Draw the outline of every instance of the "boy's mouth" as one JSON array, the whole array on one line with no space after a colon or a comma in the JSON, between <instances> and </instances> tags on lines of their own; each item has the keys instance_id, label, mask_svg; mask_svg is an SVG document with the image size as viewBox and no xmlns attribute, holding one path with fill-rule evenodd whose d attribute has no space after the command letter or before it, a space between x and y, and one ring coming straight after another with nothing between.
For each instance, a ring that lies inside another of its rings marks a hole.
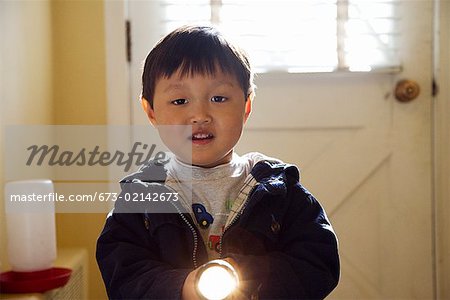
<instances>
[{"instance_id":1,"label":"boy's mouth","mask_svg":"<svg viewBox=\"0 0 450 300\"><path fill-rule=\"evenodd\" d=\"M196 133L191 136L192 141L193 140L197 140L210 139L214 137L212 134L208 133Z\"/></svg>"},{"instance_id":2,"label":"boy's mouth","mask_svg":"<svg viewBox=\"0 0 450 300\"><path fill-rule=\"evenodd\" d=\"M214 137L214 135L210 133L207 133L200 132L192 134L191 139L194 143L206 143L213 139Z\"/></svg>"}]
</instances>

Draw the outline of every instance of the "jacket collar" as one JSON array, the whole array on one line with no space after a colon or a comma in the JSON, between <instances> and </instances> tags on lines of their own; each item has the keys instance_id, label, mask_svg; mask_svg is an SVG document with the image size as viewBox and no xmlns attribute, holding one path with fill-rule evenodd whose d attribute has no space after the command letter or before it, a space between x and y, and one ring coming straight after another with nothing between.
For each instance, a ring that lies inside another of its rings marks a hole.
<instances>
[{"instance_id":1,"label":"jacket collar","mask_svg":"<svg viewBox=\"0 0 450 300\"><path fill-rule=\"evenodd\" d=\"M259 182L264 182L268 178L279 175L285 173L287 177L291 180L298 181L300 177L298 169L293 165L287 164L280 161L262 160L257 163L253 168L251 172L252 176Z\"/></svg>"}]
</instances>

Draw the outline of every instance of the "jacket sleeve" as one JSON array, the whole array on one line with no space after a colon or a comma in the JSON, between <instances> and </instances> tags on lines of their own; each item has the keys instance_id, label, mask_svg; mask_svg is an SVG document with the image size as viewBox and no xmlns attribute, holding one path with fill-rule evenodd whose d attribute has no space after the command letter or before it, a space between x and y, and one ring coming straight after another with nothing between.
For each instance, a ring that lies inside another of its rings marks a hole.
<instances>
[{"instance_id":1,"label":"jacket sleeve","mask_svg":"<svg viewBox=\"0 0 450 300\"><path fill-rule=\"evenodd\" d=\"M154 241L149 238L149 234L144 225L142 214L130 213L113 213L108 217L104 228L97 242L97 249L96 258L110 299L181 299L181 291L185 279L191 270L187 269L175 269L166 263L161 262L158 257L158 249Z\"/></svg>"},{"instance_id":2,"label":"jacket sleeve","mask_svg":"<svg viewBox=\"0 0 450 300\"><path fill-rule=\"evenodd\" d=\"M248 219L258 220L258 224L253 226L253 228L259 227L260 235L264 235L270 239L274 239L277 246L260 255L244 253L235 250L241 247L231 247L229 252L224 254L234 259L241 274L243 286L242 291L249 299L252 294L258 294L259 298L264 299L323 299L335 288L338 282L340 273L337 239L323 209L313 196L297 182L281 201L288 200L283 213L284 217L279 221L271 224L268 217L264 218L267 222L256 215L263 215L274 211L266 208L264 201L260 201L259 209L255 207L253 215L248 216ZM271 214L272 220L275 214Z\"/></svg>"}]
</instances>

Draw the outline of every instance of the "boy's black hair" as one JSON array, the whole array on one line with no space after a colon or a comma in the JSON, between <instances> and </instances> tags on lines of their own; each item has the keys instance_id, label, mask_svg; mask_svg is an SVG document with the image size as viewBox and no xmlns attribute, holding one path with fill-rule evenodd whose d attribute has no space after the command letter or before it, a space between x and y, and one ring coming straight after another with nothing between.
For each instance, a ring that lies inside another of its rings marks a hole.
<instances>
[{"instance_id":1,"label":"boy's black hair","mask_svg":"<svg viewBox=\"0 0 450 300\"><path fill-rule=\"evenodd\" d=\"M168 78L180 68L181 76L190 76L194 74L203 74L214 75L218 66L221 71L235 76L243 91L245 101L252 92L254 88L253 81L253 75L248 58L244 51L231 44L224 37L217 29L207 26L183 26L170 33L156 44L156 46L151 50L146 59L142 76L142 97L146 99L153 109L153 99L157 80L162 77Z\"/></svg>"}]
</instances>

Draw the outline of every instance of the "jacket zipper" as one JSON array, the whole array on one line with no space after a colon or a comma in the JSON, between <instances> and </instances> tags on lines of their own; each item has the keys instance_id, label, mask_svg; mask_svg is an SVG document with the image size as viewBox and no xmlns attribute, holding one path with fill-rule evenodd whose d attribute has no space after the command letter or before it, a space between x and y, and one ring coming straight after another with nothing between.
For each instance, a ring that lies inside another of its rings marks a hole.
<instances>
[{"instance_id":1,"label":"jacket zipper","mask_svg":"<svg viewBox=\"0 0 450 300\"><path fill-rule=\"evenodd\" d=\"M245 209L248 203L250 197L254 191L256 187L256 184L250 191L248 195L249 195L245 201L245 202L240 212L233 218L228 226L224 228L224 229L220 237L219 246L219 258L223 258L222 248L223 238L224 235L227 230L236 223L236 221L240 218L241 214Z\"/></svg>"},{"instance_id":2,"label":"jacket zipper","mask_svg":"<svg viewBox=\"0 0 450 300\"><path fill-rule=\"evenodd\" d=\"M186 217L186 216L179 211L177 207L178 212L179 212L180 216L188 226L192 232L194 243L192 258L194 267L195 270L198 267L196 254L198 246L198 237L194 227L193 226Z\"/></svg>"},{"instance_id":3,"label":"jacket zipper","mask_svg":"<svg viewBox=\"0 0 450 300\"><path fill-rule=\"evenodd\" d=\"M194 243L192 257L193 264L195 270L198 266L197 258L198 240L198 236L196 231L194 227L190 221L188 219L181 211L179 207L173 201L169 202L175 207L182 220L187 224L193 236L193 241ZM168 187L166 188L170 188L171 189L172 188Z\"/></svg>"}]
</instances>

